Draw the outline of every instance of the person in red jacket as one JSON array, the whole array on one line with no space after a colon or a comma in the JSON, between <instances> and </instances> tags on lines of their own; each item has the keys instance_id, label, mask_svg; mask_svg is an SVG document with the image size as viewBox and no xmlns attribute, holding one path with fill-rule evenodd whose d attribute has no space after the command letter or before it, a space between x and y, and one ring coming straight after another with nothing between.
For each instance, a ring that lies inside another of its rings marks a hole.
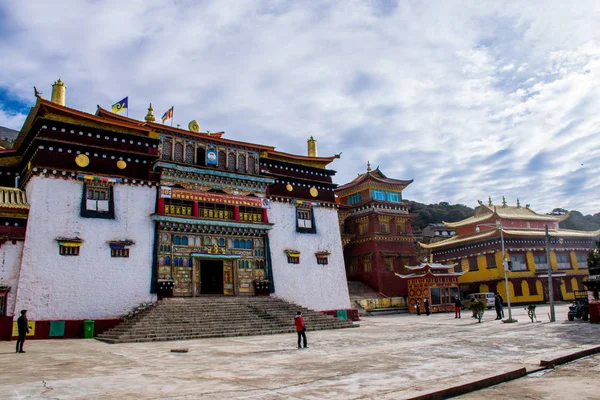
<instances>
[{"instance_id":1,"label":"person in red jacket","mask_svg":"<svg viewBox=\"0 0 600 400\"><path fill-rule=\"evenodd\" d=\"M306 327L302 317L302 312L298 311L295 317L295 325L296 331L298 335L298 349L302 349L301 344L301 339L303 339L303 347L307 349L307 340L305 332L306 331Z\"/></svg>"}]
</instances>

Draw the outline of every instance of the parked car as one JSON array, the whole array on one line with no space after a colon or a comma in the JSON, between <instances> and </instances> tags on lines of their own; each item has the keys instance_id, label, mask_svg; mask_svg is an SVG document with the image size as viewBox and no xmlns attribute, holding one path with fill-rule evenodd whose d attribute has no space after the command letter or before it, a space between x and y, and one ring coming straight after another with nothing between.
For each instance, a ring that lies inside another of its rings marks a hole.
<instances>
[{"instance_id":1,"label":"parked car","mask_svg":"<svg viewBox=\"0 0 600 400\"><path fill-rule=\"evenodd\" d=\"M485 293L476 293L467 295L463 301L462 300L462 305L463 309L468 309L471 303L475 300L483 302L487 304L487 308L490 309L494 307L495 303L494 293L487 292Z\"/></svg>"}]
</instances>

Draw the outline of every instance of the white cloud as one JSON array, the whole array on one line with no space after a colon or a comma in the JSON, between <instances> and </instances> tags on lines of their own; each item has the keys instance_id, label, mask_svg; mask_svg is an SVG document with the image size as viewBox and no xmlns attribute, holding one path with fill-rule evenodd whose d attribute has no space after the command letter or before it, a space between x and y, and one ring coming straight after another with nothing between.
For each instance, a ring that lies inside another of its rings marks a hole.
<instances>
[{"instance_id":1,"label":"white cloud","mask_svg":"<svg viewBox=\"0 0 600 400\"><path fill-rule=\"evenodd\" d=\"M391 177L416 180L404 193L407 198L425 202L460 202L474 206L477 199L506 197L515 203L517 197L542 213L558 206L589 212L600 212L598 193L599 143L600 33L595 27L600 7L596 2L569 4L561 2L533 2L471 3L460 7L445 2L400 2L394 10L379 9L374 2L202 1L103 1L40 2L33 7L17 0L0 5L0 14L7 18L0 34L0 49L7 62L0 70L0 87L31 105L33 84L48 95L50 83L60 77L68 84L67 105L93 113L96 103L106 107L126 95L130 95L130 115L142 119L150 101L159 115L174 104L176 121L184 126L196 118L204 129L225 130L227 137L274 145L283 151L304 153L309 135L318 138L320 155L343 152L343 157L331 166L338 171L337 183L345 183L364 170L368 159ZM6 110L0 113L0 125L14 126L23 116L8 118Z\"/></svg>"}]
</instances>

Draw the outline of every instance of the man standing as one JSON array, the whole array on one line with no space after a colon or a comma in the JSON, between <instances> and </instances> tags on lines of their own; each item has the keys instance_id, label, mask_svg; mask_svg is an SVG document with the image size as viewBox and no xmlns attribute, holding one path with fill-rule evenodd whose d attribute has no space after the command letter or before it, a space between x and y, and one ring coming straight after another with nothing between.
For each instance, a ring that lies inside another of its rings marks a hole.
<instances>
[{"instance_id":1,"label":"man standing","mask_svg":"<svg viewBox=\"0 0 600 400\"><path fill-rule=\"evenodd\" d=\"M301 344L301 338L303 341L303 347L307 349L307 340L305 332L306 329L305 324L302 317L302 312L298 311L295 317L295 323L296 331L298 335L298 349L302 349Z\"/></svg>"},{"instance_id":2,"label":"man standing","mask_svg":"<svg viewBox=\"0 0 600 400\"><path fill-rule=\"evenodd\" d=\"M421 315L420 308L420 301L418 300L416 300L415 307L418 317L419 316Z\"/></svg>"},{"instance_id":3,"label":"man standing","mask_svg":"<svg viewBox=\"0 0 600 400\"><path fill-rule=\"evenodd\" d=\"M495 308L497 315L496 320L501 320L503 317L503 299L498 292L496 292L495 297Z\"/></svg>"},{"instance_id":4,"label":"man standing","mask_svg":"<svg viewBox=\"0 0 600 400\"><path fill-rule=\"evenodd\" d=\"M28 325L28 321L26 316L27 310L21 310L21 316L17 319L18 333L18 339L16 343L16 353L25 353L23 347L26 336L30 329Z\"/></svg>"},{"instance_id":5,"label":"man standing","mask_svg":"<svg viewBox=\"0 0 600 400\"><path fill-rule=\"evenodd\" d=\"M425 298L424 301L424 306L426 315L429 316L430 314L430 306L428 298Z\"/></svg>"},{"instance_id":6,"label":"man standing","mask_svg":"<svg viewBox=\"0 0 600 400\"><path fill-rule=\"evenodd\" d=\"M455 298L455 318L461 318L461 312L462 304L459 296L457 295Z\"/></svg>"}]
</instances>

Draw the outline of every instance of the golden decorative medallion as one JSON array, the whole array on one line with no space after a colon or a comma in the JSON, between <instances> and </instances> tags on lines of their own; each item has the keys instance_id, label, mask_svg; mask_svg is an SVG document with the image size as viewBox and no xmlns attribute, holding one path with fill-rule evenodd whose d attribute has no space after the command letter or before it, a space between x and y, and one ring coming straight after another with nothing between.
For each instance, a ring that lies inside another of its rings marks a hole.
<instances>
[{"instance_id":1,"label":"golden decorative medallion","mask_svg":"<svg viewBox=\"0 0 600 400\"><path fill-rule=\"evenodd\" d=\"M192 132L199 132L200 130L200 126L196 120L192 120L188 125L188 130Z\"/></svg>"},{"instance_id":2,"label":"golden decorative medallion","mask_svg":"<svg viewBox=\"0 0 600 400\"><path fill-rule=\"evenodd\" d=\"M76 164L80 167L86 167L88 166L90 162L89 157L84 154L80 154L76 156L75 160Z\"/></svg>"},{"instance_id":3,"label":"golden decorative medallion","mask_svg":"<svg viewBox=\"0 0 600 400\"><path fill-rule=\"evenodd\" d=\"M120 159L117 163L117 167L120 169L125 169L127 167L127 163L125 161L121 160Z\"/></svg>"},{"instance_id":4,"label":"golden decorative medallion","mask_svg":"<svg viewBox=\"0 0 600 400\"><path fill-rule=\"evenodd\" d=\"M317 197L319 193L317 189L315 187L311 187L310 189L310 193L312 197Z\"/></svg>"},{"instance_id":5,"label":"golden decorative medallion","mask_svg":"<svg viewBox=\"0 0 600 400\"><path fill-rule=\"evenodd\" d=\"M288 183L286 186L286 190L290 192L293 191L293 187L292 185Z\"/></svg>"}]
</instances>

